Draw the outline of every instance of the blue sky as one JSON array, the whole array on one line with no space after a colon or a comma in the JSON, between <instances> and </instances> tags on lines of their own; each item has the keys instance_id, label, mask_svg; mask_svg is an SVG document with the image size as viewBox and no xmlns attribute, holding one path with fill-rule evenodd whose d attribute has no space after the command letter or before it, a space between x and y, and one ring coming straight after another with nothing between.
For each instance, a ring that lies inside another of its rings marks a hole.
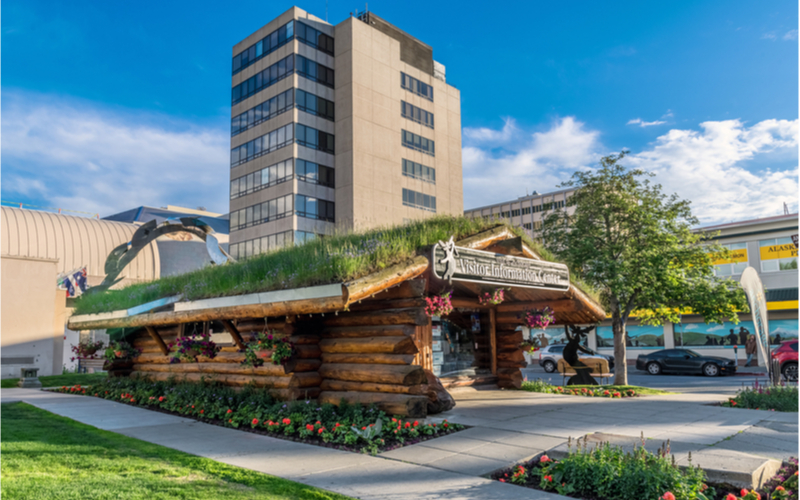
<instances>
[{"instance_id":1,"label":"blue sky","mask_svg":"<svg viewBox=\"0 0 800 500\"><path fill-rule=\"evenodd\" d=\"M690 200L704 223L778 214L784 201L796 211L798 184L798 10L797 1L613 2L504 2L502 9L486 9L486 2L426 2L371 1L369 9L435 48L433 57L447 66L447 80L461 90L465 209L525 195L525 190L549 191L579 168L591 168L600 156L626 148L632 151L631 164L654 171L666 189ZM107 214L142 204L204 206L217 211L227 211L231 46L288 8L292 3L238 1L234 12L228 2L54 2L13 0L4 2L2 24L2 199ZM327 17L334 25L362 6L329 0ZM297 6L324 18L326 2L310 0Z\"/></svg>"}]
</instances>

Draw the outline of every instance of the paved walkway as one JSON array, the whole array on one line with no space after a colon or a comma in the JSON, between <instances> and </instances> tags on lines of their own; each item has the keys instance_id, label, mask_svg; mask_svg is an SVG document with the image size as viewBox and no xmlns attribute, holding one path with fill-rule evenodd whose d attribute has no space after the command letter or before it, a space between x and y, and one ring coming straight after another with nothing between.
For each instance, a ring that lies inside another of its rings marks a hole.
<instances>
[{"instance_id":1,"label":"paved walkway","mask_svg":"<svg viewBox=\"0 0 800 500\"><path fill-rule=\"evenodd\" d=\"M633 400L600 400L509 391L468 391L457 394L458 407L438 417L473 426L462 432L392 451L373 457L287 441L201 423L188 419L94 398L20 389L3 389L2 402L21 401L93 426L230 464L274 475L358 498L371 499L421 498L426 499L514 499L553 500L565 497L492 481L481 476L560 445L570 436L576 437L595 432L638 436L642 431L656 442L668 439L683 442L680 452L707 450L715 453L730 450L774 458L797 456L797 415L706 406L710 402L720 401L720 396L688 394Z\"/></svg>"}]
</instances>

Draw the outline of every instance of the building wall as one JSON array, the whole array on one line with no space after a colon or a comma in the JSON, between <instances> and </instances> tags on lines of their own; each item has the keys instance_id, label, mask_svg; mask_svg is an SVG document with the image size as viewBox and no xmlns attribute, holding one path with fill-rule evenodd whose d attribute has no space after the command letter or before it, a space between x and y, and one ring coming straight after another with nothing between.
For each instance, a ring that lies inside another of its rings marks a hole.
<instances>
[{"instance_id":1,"label":"building wall","mask_svg":"<svg viewBox=\"0 0 800 500\"><path fill-rule=\"evenodd\" d=\"M54 259L40 259L3 256L0 260L0 272L2 272L0 307L0 344L2 348L2 378L19 377L21 367L39 367L39 375L50 375L60 373L61 359L61 351L55 348L57 338L63 340L64 323L58 324L63 318L65 303L64 293L56 290L55 280L58 270L58 261Z\"/></svg>"}]
</instances>

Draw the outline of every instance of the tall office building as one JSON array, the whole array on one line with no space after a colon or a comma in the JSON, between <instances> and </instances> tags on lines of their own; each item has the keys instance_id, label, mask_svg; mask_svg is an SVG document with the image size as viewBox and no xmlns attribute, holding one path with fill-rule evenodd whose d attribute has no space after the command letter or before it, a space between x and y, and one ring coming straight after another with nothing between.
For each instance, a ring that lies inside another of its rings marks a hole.
<instances>
[{"instance_id":1,"label":"tall office building","mask_svg":"<svg viewBox=\"0 0 800 500\"><path fill-rule=\"evenodd\" d=\"M463 210L461 151L460 91L445 82L445 67L434 60L432 48L371 13L351 17L334 26L294 6L233 47L231 154L230 249L234 257L243 258L294 242L339 231L389 225L438 214L461 214Z\"/></svg>"}]
</instances>

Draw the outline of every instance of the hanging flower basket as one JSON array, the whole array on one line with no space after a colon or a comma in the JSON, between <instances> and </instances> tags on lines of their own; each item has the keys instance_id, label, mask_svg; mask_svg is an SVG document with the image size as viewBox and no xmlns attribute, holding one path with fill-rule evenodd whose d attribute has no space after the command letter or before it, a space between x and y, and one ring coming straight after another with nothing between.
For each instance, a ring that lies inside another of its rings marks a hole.
<instances>
[{"instance_id":1,"label":"hanging flower basket","mask_svg":"<svg viewBox=\"0 0 800 500\"><path fill-rule=\"evenodd\" d=\"M439 316L445 316L449 314L454 310L451 302L452 290L451 292L447 292L437 296L425 298L427 305L425 309L425 312L428 317Z\"/></svg>"},{"instance_id":2,"label":"hanging flower basket","mask_svg":"<svg viewBox=\"0 0 800 500\"><path fill-rule=\"evenodd\" d=\"M94 359L97 352L103 348L104 344L102 341L98 341L94 342L90 340L80 341L77 345L73 345L71 349L77 356L80 359Z\"/></svg>"},{"instance_id":3,"label":"hanging flower basket","mask_svg":"<svg viewBox=\"0 0 800 500\"><path fill-rule=\"evenodd\" d=\"M170 349L175 346L178 348L171 358L170 363L189 362L197 362L197 357L201 356L212 359L216 356L220 349L217 345L206 336L204 337L186 336L188 337L180 337L174 342L169 344Z\"/></svg>"},{"instance_id":4,"label":"hanging flower basket","mask_svg":"<svg viewBox=\"0 0 800 500\"><path fill-rule=\"evenodd\" d=\"M534 329L546 329L548 325L549 325L555 321L554 311L549 307L545 307L541 310L535 309L525 310L519 317L527 327Z\"/></svg>"},{"instance_id":5,"label":"hanging flower basket","mask_svg":"<svg viewBox=\"0 0 800 500\"><path fill-rule=\"evenodd\" d=\"M520 345L520 348L525 352L532 354L538 350L539 348L537 339L533 338L533 339L523 341Z\"/></svg>"},{"instance_id":6,"label":"hanging flower basket","mask_svg":"<svg viewBox=\"0 0 800 500\"><path fill-rule=\"evenodd\" d=\"M269 362L274 365L283 367L284 373L289 373L294 370L296 363L294 344L284 337L280 337L273 331L267 331L258 334L254 337L253 341L249 343L245 351L245 358L242 364L246 366L257 367L262 366L265 362Z\"/></svg>"},{"instance_id":7,"label":"hanging flower basket","mask_svg":"<svg viewBox=\"0 0 800 500\"><path fill-rule=\"evenodd\" d=\"M133 359L141 353L141 350L135 348L127 342L123 341L113 341L106 349L104 354L105 360L102 368L107 371L110 377L128 376L132 371L133 365Z\"/></svg>"},{"instance_id":8,"label":"hanging flower basket","mask_svg":"<svg viewBox=\"0 0 800 500\"><path fill-rule=\"evenodd\" d=\"M500 288L493 291L492 293L486 292L478 296L478 300L481 305L497 305L501 304L504 300L504 289Z\"/></svg>"}]
</instances>

